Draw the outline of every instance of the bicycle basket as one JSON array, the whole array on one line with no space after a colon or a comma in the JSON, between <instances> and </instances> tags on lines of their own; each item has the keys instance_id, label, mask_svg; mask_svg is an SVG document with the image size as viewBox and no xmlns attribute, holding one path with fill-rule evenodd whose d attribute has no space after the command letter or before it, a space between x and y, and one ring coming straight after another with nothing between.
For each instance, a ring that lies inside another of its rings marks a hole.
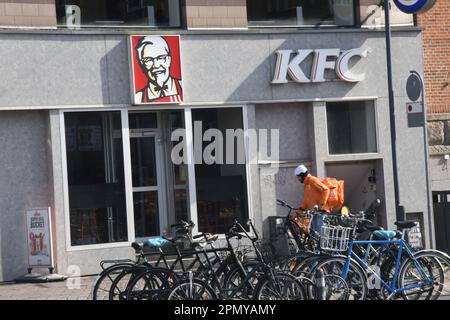
<instances>
[{"instance_id":1,"label":"bicycle basket","mask_svg":"<svg viewBox=\"0 0 450 320\"><path fill-rule=\"evenodd\" d=\"M351 232L351 228L336 226L325 225L321 227L320 238L320 246L322 250L343 252L347 250L349 242Z\"/></svg>"},{"instance_id":2,"label":"bicycle basket","mask_svg":"<svg viewBox=\"0 0 450 320\"><path fill-rule=\"evenodd\" d=\"M274 253L274 251L273 246L269 243L265 243L259 242L256 244L263 258L266 263L271 263L277 261L279 257Z\"/></svg>"}]
</instances>

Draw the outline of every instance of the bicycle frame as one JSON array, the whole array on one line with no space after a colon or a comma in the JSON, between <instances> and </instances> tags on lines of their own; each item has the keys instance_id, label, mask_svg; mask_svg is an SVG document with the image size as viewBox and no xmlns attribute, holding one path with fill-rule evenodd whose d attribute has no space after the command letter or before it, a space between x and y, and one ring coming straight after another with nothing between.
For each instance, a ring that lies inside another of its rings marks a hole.
<instances>
[{"instance_id":1,"label":"bicycle frame","mask_svg":"<svg viewBox=\"0 0 450 320\"><path fill-rule=\"evenodd\" d=\"M350 268L350 264L352 257L366 272L368 271L375 276L375 278L379 281L381 285L391 293L389 298L396 294L408 290L422 287L424 285L428 285L433 283L433 280L426 275L425 271L414 256L413 252L403 240L374 240L360 241L356 240L349 243L346 260L346 264L345 264L342 277L346 280ZM360 258L353 250L353 245L379 245L383 247L387 247L391 245L398 245L398 250L396 254L396 259L394 277L391 286L387 283L366 263L365 259ZM418 283L412 284L402 288L397 288L398 274L402 265L401 260L403 249L411 260L412 259L422 278Z\"/></svg>"},{"instance_id":2,"label":"bicycle frame","mask_svg":"<svg viewBox=\"0 0 450 320\"><path fill-rule=\"evenodd\" d=\"M209 260L206 261L213 277L208 281L208 284L216 283L217 287L215 288L218 290L220 297L228 299L232 298L245 286L250 286L249 280L253 277L258 270L262 270L267 278L273 279L273 271L264 259L260 251L256 245L256 242L259 238L255 229L252 223L250 221L250 226L253 230L257 238L252 238L242 225L237 221L235 221L235 225L239 227L241 232L244 233L246 238L250 240L255 251L258 262L258 264L254 265L249 272L246 271L242 263L236 253L230 241L231 237L226 236L227 246L226 250L230 252L230 255L239 269L239 272L243 278L240 284L236 288L230 289L225 289L221 287L220 282L218 278L213 269L211 261ZM207 250L203 250L205 257Z\"/></svg>"}]
</instances>

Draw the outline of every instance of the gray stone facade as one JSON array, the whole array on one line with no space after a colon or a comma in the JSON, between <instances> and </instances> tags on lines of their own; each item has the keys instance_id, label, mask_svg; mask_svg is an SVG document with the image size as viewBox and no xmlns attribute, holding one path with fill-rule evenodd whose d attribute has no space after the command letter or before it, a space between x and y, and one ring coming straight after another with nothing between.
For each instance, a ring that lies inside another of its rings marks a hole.
<instances>
[{"instance_id":1,"label":"gray stone facade","mask_svg":"<svg viewBox=\"0 0 450 320\"><path fill-rule=\"evenodd\" d=\"M346 29L346 30L265 31L193 32L181 31L182 66L185 101L179 108L194 106L211 107L235 105L246 105L249 128L280 128L281 154L280 169L274 176L263 159L249 170L251 206L256 225L267 234L266 217L276 214L285 215L285 211L275 206L275 199L282 198L295 204L302 198L302 188L292 175L292 169L300 162L306 163L316 175L324 177L329 164L369 161L375 164L379 183L376 193L385 201L380 222L387 228L394 228L395 215L394 211L389 117L387 95L385 45L384 32L377 30ZM2 183L0 187L0 281L10 280L26 272L26 257L23 215L26 208L40 206L51 206L53 214L57 272L65 274L71 264L80 266L84 275L98 272L100 259L132 258L133 252L127 244L102 248L68 250L66 225L68 217L67 200L63 195L64 177L61 137L61 110L111 109L128 111L131 107L128 53L128 33L72 32L55 31L51 32L28 33L6 32L0 33L1 74L0 85L0 175ZM359 48L369 48L369 56L356 64L355 71L366 72L366 79L358 83L347 83L335 80L323 83L271 85L275 64L275 51L280 49ZM330 155L328 151L326 105L327 101L341 101L345 100L360 101L374 100L376 115L377 152L368 154ZM426 243L430 247L433 236L428 227L433 222L429 218L425 188L417 188L417 182L425 180L422 128L408 128L406 113L399 113L396 118L400 192L400 201L409 213L417 213L424 222ZM422 71L422 40L420 30L412 28L393 31L394 85L396 105L404 106L407 100L404 88L410 69ZM437 133L436 141L442 141Z\"/></svg>"}]
</instances>

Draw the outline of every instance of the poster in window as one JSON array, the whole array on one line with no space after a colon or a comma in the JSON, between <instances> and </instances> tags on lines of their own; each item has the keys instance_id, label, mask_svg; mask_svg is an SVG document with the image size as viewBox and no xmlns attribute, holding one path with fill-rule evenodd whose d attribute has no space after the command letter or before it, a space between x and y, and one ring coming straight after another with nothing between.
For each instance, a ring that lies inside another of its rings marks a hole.
<instances>
[{"instance_id":1,"label":"poster in window","mask_svg":"<svg viewBox=\"0 0 450 320\"><path fill-rule=\"evenodd\" d=\"M177 35L165 36L156 35L142 36L134 35L130 37L131 80L132 88L132 100L135 105L160 104L178 104L183 102L183 93L180 48L180 37Z\"/></svg>"}]
</instances>

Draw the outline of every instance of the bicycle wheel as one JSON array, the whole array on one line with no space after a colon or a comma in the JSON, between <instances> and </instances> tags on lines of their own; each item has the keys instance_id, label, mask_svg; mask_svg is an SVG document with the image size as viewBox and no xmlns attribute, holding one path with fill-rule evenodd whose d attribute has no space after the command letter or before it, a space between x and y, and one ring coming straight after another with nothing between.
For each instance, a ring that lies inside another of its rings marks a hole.
<instances>
[{"instance_id":1,"label":"bicycle wheel","mask_svg":"<svg viewBox=\"0 0 450 320\"><path fill-rule=\"evenodd\" d=\"M350 290L346 280L340 276L336 275L326 275L325 278L325 296L326 300L350 300ZM317 288L317 284L315 284L315 288Z\"/></svg>"},{"instance_id":2,"label":"bicycle wheel","mask_svg":"<svg viewBox=\"0 0 450 320\"><path fill-rule=\"evenodd\" d=\"M347 283L348 289L348 300L365 300L367 295L367 278L363 270L355 261L351 261L349 265L349 269L347 273L346 277L343 277L345 267L348 258L341 256L342 257L334 256L319 262L314 268L309 277L313 282L315 278L316 272L319 268L323 270L325 278L333 275L344 278Z\"/></svg>"},{"instance_id":3,"label":"bicycle wheel","mask_svg":"<svg viewBox=\"0 0 450 320\"><path fill-rule=\"evenodd\" d=\"M450 257L444 253L440 252L434 257L440 262L444 276L444 281L443 281L441 290L438 297L436 297L436 300L440 296L450 296Z\"/></svg>"},{"instance_id":4,"label":"bicycle wheel","mask_svg":"<svg viewBox=\"0 0 450 320\"><path fill-rule=\"evenodd\" d=\"M109 293L112 285L116 277L121 274L122 271L128 268L135 266L135 264L127 263L123 264L117 264L109 267L102 271L97 277L94 281L91 296L93 300L109 300Z\"/></svg>"},{"instance_id":5,"label":"bicycle wheel","mask_svg":"<svg viewBox=\"0 0 450 320\"><path fill-rule=\"evenodd\" d=\"M146 271L148 269L144 266L137 266L125 269L114 279L109 292L109 300L126 300L127 298L126 294L129 283L133 280L134 277L141 273Z\"/></svg>"},{"instance_id":6,"label":"bicycle wheel","mask_svg":"<svg viewBox=\"0 0 450 320\"><path fill-rule=\"evenodd\" d=\"M246 274L243 274L241 269L235 264L234 267L226 276L223 287L223 291L229 294L235 290L239 288L239 290L234 294L232 298L245 299L243 300L251 299L253 295L258 281L258 277L262 271L260 270L258 271L243 284L246 277L250 272L261 263L257 261L247 261L242 264Z\"/></svg>"},{"instance_id":7,"label":"bicycle wheel","mask_svg":"<svg viewBox=\"0 0 450 320\"><path fill-rule=\"evenodd\" d=\"M284 258L280 260L277 264L279 266L280 270L288 272L293 272L294 270L298 270L300 265L307 259L315 255L314 253L303 251L297 253Z\"/></svg>"},{"instance_id":8,"label":"bicycle wheel","mask_svg":"<svg viewBox=\"0 0 450 320\"><path fill-rule=\"evenodd\" d=\"M403 288L412 287L402 292L401 296L406 300L436 300L441 294L445 284L445 275L443 266L436 255L427 253L420 254L416 254L413 259L409 259L404 262L399 273L399 288Z\"/></svg>"},{"instance_id":9,"label":"bicycle wheel","mask_svg":"<svg viewBox=\"0 0 450 320\"><path fill-rule=\"evenodd\" d=\"M212 264L214 271L213 271L216 275L219 281L220 286L224 286L229 273L236 268L236 263L233 258L233 257L229 256L221 262L219 260L215 260ZM199 268L198 268L194 274L194 277L201 279L213 278L213 276L209 267L203 265ZM253 261L252 259L248 261Z\"/></svg>"},{"instance_id":10,"label":"bicycle wheel","mask_svg":"<svg viewBox=\"0 0 450 320\"><path fill-rule=\"evenodd\" d=\"M416 257L425 255L432 256L436 263L438 262L442 270L443 276L444 274L443 282L440 282L439 286L434 290L433 295L429 298L432 300L438 299L441 295L446 296L450 296L450 256L443 252L438 250L431 249L423 250L415 253Z\"/></svg>"},{"instance_id":11,"label":"bicycle wheel","mask_svg":"<svg viewBox=\"0 0 450 320\"><path fill-rule=\"evenodd\" d=\"M168 297L168 300L215 300L216 296L214 290L210 288L208 284L202 280L194 278L190 280L188 279L180 281L172 290Z\"/></svg>"},{"instance_id":12,"label":"bicycle wheel","mask_svg":"<svg viewBox=\"0 0 450 320\"><path fill-rule=\"evenodd\" d=\"M304 287L301 282L297 280L294 276L288 273L282 272L277 272L270 275L268 275L260 279L256 288L253 299L258 300L304 300L306 297L306 293Z\"/></svg>"},{"instance_id":13,"label":"bicycle wheel","mask_svg":"<svg viewBox=\"0 0 450 320\"><path fill-rule=\"evenodd\" d=\"M318 264L318 263L327 259L330 258L330 255L320 254L312 254L304 259L304 260L298 263L292 271L292 272L296 277L303 276L308 276L314 269Z\"/></svg>"},{"instance_id":14,"label":"bicycle wheel","mask_svg":"<svg viewBox=\"0 0 450 320\"><path fill-rule=\"evenodd\" d=\"M151 268L153 269L148 269L132 276L127 286L125 295L127 300L166 300L170 292L170 290L175 278L175 274L168 269L162 268Z\"/></svg>"}]
</instances>

